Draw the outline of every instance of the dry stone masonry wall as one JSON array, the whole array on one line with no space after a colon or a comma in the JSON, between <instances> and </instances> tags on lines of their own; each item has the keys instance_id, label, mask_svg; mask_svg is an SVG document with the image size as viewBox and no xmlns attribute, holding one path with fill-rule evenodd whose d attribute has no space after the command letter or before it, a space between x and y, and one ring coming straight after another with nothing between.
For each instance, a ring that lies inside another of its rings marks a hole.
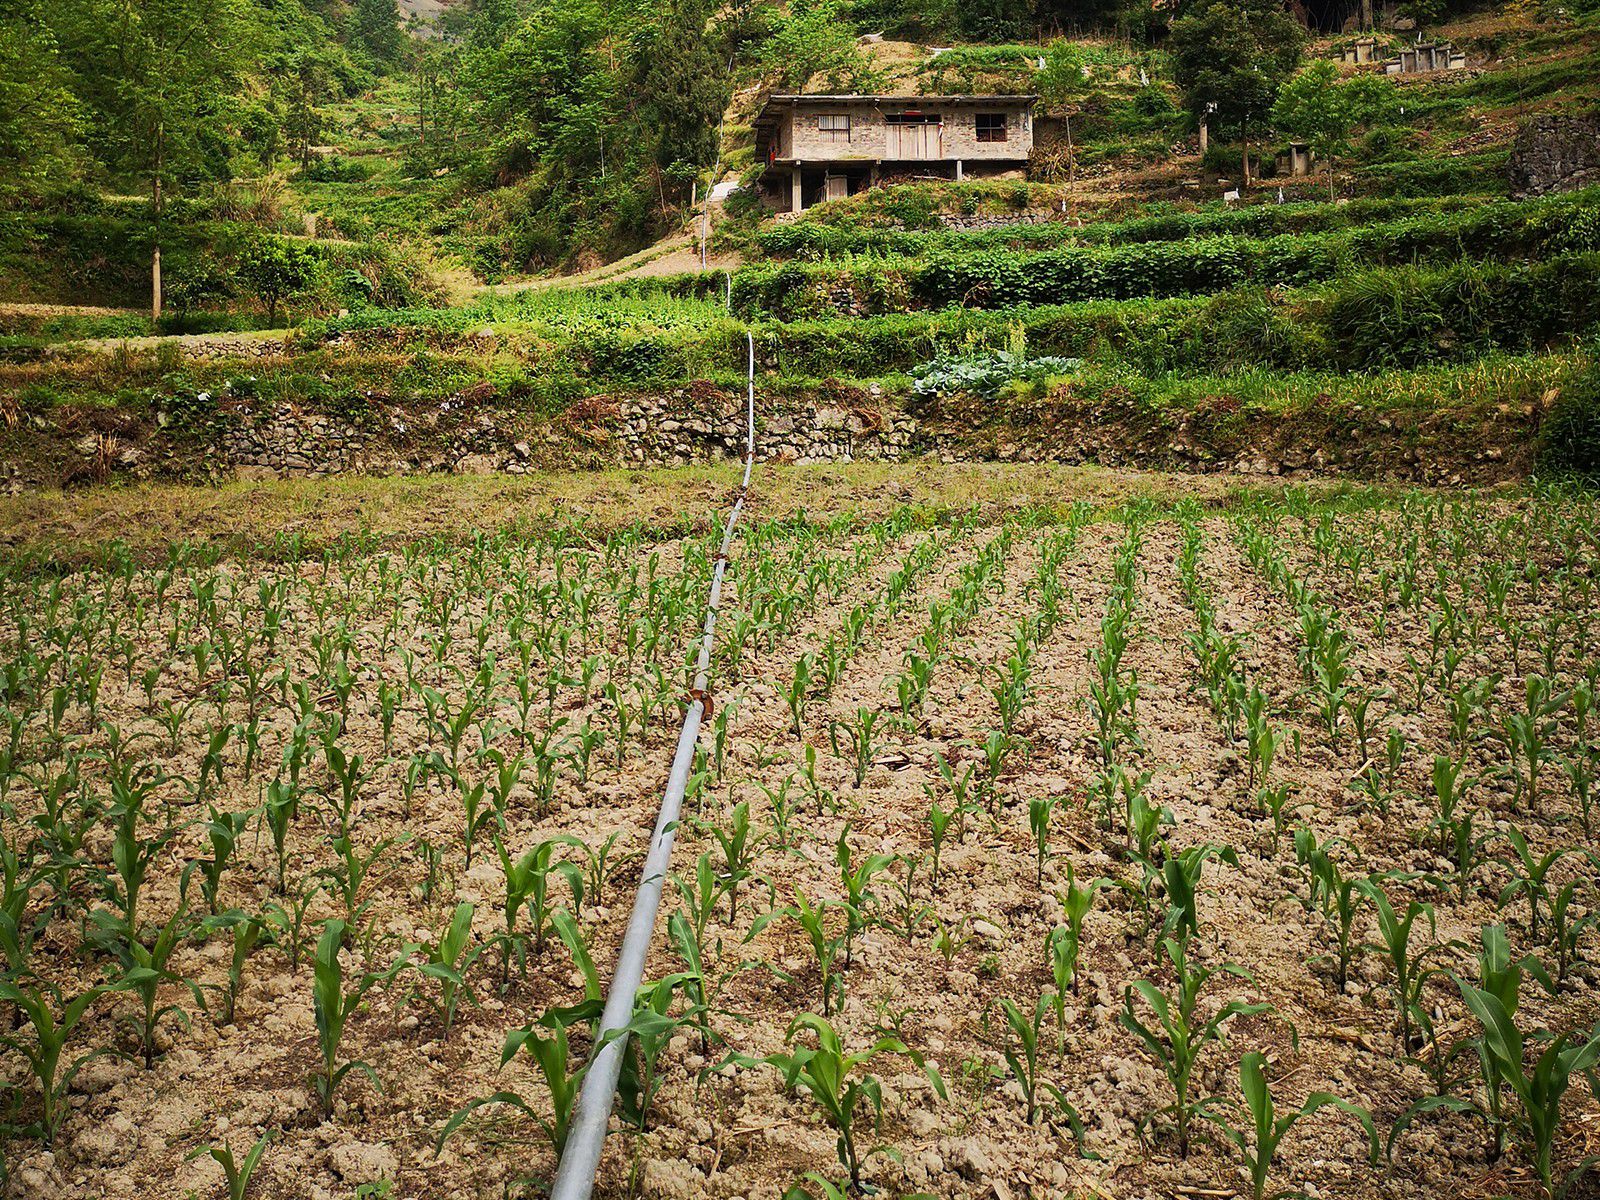
<instances>
[{"instance_id":1,"label":"dry stone masonry wall","mask_svg":"<svg viewBox=\"0 0 1600 1200\"><path fill-rule=\"evenodd\" d=\"M312 477L353 472L404 472L451 471L464 474L523 473L535 466L538 437L482 411L444 437L410 438L406 421L397 416L380 416L358 423L285 405L270 414L235 414L221 424L214 446L218 466L246 477ZM727 404L707 412L673 397L628 397L568 422L568 433L618 465L648 467L739 458L744 444L744 412ZM900 460L913 454L918 422L902 412L821 404L761 416L758 422L758 446L763 459L799 463ZM542 440L554 444L562 439L551 429Z\"/></svg>"}]
</instances>

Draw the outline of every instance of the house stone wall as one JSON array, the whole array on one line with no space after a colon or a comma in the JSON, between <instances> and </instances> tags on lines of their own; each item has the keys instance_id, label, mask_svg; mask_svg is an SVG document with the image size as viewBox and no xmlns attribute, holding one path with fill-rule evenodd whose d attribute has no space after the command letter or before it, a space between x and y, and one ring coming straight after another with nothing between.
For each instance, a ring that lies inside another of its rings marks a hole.
<instances>
[{"instance_id":1,"label":"house stone wall","mask_svg":"<svg viewBox=\"0 0 1600 1200\"><path fill-rule=\"evenodd\" d=\"M883 110L872 104L844 103L834 106L809 105L787 111L776 141L778 157L813 162L836 161L875 161L889 158L888 129ZM931 102L922 106L924 111L942 111L943 120L942 153L938 160L1019 160L1028 158L1032 143L1031 110L1026 104L986 107L967 105L943 107ZM978 142L974 117L980 112L1006 112L1009 136L1005 142ZM824 113L848 113L852 126L849 139L818 130L817 116Z\"/></svg>"}]
</instances>

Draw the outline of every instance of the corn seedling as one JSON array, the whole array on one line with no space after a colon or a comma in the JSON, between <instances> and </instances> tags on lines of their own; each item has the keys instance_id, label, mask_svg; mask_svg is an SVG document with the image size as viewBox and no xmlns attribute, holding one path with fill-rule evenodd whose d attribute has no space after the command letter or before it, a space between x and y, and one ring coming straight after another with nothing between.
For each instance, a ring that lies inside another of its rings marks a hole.
<instances>
[{"instance_id":1,"label":"corn seedling","mask_svg":"<svg viewBox=\"0 0 1600 1200\"><path fill-rule=\"evenodd\" d=\"M63 1063L67 1047L90 1009L103 995L145 983L145 968L139 968L115 984L92 987L69 999L58 989L45 981L28 982L0 979L0 998L14 1007L17 1014L12 1032L0 1035L0 1043L17 1052L27 1064L39 1104L39 1116L21 1130L40 1139L47 1147L52 1144L70 1108L67 1095L74 1077L86 1063L106 1053L106 1049L96 1049Z\"/></svg>"},{"instance_id":2,"label":"corn seedling","mask_svg":"<svg viewBox=\"0 0 1600 1200\"><path fill-rule=\"evenodd\" d=\"M1002 997L997 1004L1007 1027L1002 1044L1002 1056L1023 1094L1026 1122L1030 1125L1035 1123L1038 1109L1037 1094L1039 1088L1038 1057L1040 1031L1047 1014L1057 1004L1058 996L1047 990L1039 994L1030 1014L1008 997ZM985 1012L984 1023L987 1028L993 1007Z\"/></svg>"},{"instance_id":3,"label":"corn seedling","mask_svg":"<svg viewBox=\"0 0 1600 1200\"><path fill-rule=\"evenodd\" d=\"M549 887L552 874L566 882L575 907L581 907L583 895L583 875L579 864L553 858L558 846L582 846L581 841L569 835L559 835L534 845L514 862L500 839L494 841L501 864L505 888L503 911L505 928L501 938L502 960L501 980L503 986L509 982L509 966L514 956L519 966L519 975L525 971L527 940L531 933L533 953L541 954L550 925L551 901ZM526 907L533 928L526 934L520 928L519 917Z\"/></svg>"},{"instance_id":4,"label":"corn seedling","mask_svg":"<svg viewBox=\"0 0 1600 1200\"><path fill-rule=\"evenodd\" d=\"M476 999L465 978L484 949L484 944L473 945L471 927L476 908L470 903L462 902L457 907L449 923L437 937L425 940L412 948L423 956L412 963L416 972L437 987L437 997L424 997L441 1023L444 1039L449 1038L459 1003L463 999L476 1005ZM420 994L420 987L414 987L410 995L414 997Z\"/></svg>"},{"instance_id":5,"label":"corn seedling","mask_svg":"<svg viewBox=\"0 0 1600 1200\"><path fill-rule=\"evenodd\" d=\"M185 1155L185 1161L190 1161L203 1155L211 1157L223 1170L228 1200L244 1200L264 1154L273 1137L273 1132L269 1130L253 1144L242 1160L237 1160L229 1144L198 1146Z\"/></svg>"},{"instance_id":6,"label":"corn seedling","mask_svg":"<svg viewBox=\"0 0 1600 1200\"><path fill-rule=\"evenodd\" d=\"M1358 884L1375 906L1381 940L1367 947L1385 954L1390 966L1390 978L1387 985L1395 1008L1396 1030L1407 1053L1412 1047L1413 1021L1428 974L1425 969L1427 959L1444 951L1448 946L1437 943L1414 953L1411 946L1412 931L1418 917L1426 917L1430 931L1436 932L1436 919L1432 906L1415 900L1409 902L1403 913L1397 913L1379 879L1375 877Z\"/></svg>"},{"instance_id":7,"label":"corn seedling","mask_svg":"<svg viewBox=\"0 0 1600 1200\"><path fill-rule=\"evenodd\" d=\"M1218 1111L1224 1105L1215 1100L1203 1102L1199 1109L1239 1151L1250 1182L1249 1194L1253 1200L1267 1200L1271 1168L1282 1142L1299 1121L1325 1108L1333 1108L1357 1118L1369 1138L1371 1163L1377 1165L1379 1150L1377 1135L1369 1111L1324 1092L1312 1092L1300 1107L1287 1110L1280 1116L1266 1077L1265 1058L1260 1052L1249 1052L1241 1060L1239 1075L1244 1102L1243 1113L1250 1118L1249 1125L1241 1129ZM1241 1106L1228 1099L1226 1106L1238 1112ZM1275 1195L1297 1195L1292 1190Z\"/></svg>"},{"instance_id":8,"label":"corn seedling","mask_svg":"<svg viewBox=\"0 0 1600 1200\"><path fill-rule=\"evenodd\" d=\"M332 1116L338 1088L351 1071L361 1071L380 1093L383 1087L371 1065L359 1060L342 1060L340 1053L348 1022L373 986L387 982L408 964L409 954L404 955L392 966L382 972L365 972L354 979L348 989L340 955L346 933L344 922L334 918L326 924L318 943L314 964L313 1003L321 1063L311 1082L324 1117Z\"/></svg>"},{"instance_id":9,"label":"corn seedling","mask_svg":"<svg viewBox=\"0 0 1600 1200\"><path fill-rule=\"evenodd\" d=\"M573 1007L548 1009L536 1022L508 1034L502 1050L501 1069L522 1051L532 1060L549 1093L552 1114L548 1119L516 1092L502 1091L469 1102L449 1118L436 1141L435 1153L475 1110L490 1104L507 1104L533 1119L549 1141L557 1157L563 1152L588 1062L573 1068L568 1029L581 1022L591 1022L599 1016L602 1006L594 1000ZM612 1036L626 1036L627 1029Z\"/></svg>"},{"instance_id":10,"label":"corn seedling","mask_svg":"<svg viewBox=\"0 0 1600 1200\"><path fill-rule=\"evenodd\" d=\"M1226 1002L1209 1018L1200 1017L1197 1004L1207 981L1220 972L1253 984L1253 977L1243 968L1229 962L1213 968L1190 965L1182 942L1168 938L1162 945L1175 971L1174 989L1171 998L1149 980L1138 980L1127 990L1117 1022L1138 1040L1163 1071L1173 1091L1174 1101L1141 1121L1141 1128L1146 1128L1154 1117L1169 1113L1174 1121L1181 1157L1187 1158L1190 1142L1190 1122L1199 1104L1191 1095L1194 1073L1200 1056L1211 1042L1223 1043L1225 1025L1231 1018L1270 1011L1271 1005L1234 999ZM1134 1001L1136 993L1153 1013L1155 1020L1149 1023L1139 1017Z\"/></svg>"},{"instance_id":11,"label":"corn seedling","mask_svg":"<svg viewBox=\"0 0 1600 1200\"><path fill-rule=\"evenodd\" d=\"M730 1060L747 1067L763 1064L779 1069L787 1088L797 1088L809 1095L838 1136L836 1147L840 1165L847 1171L850 1194L863 1194L863 1166L881 1147L862 1148L859 1139L861 1111L865 1101L875 1125L881 1123L883 1104L881 1087L875 1076L862 1072L879 1056L892 1053L910 1058L929 1078L941 1099L946 1097L944 1085L936 1070L897 1038L882 1037L865 1050L846 1054L840 1037L826 1019L812 1014L799 1014L791 1024L785 1039L791 1049L756 1059L736 1055ZM815 1048L795 1044L797 1037L807 1031L815 1038Z\"/></svg>"}]
</instances>

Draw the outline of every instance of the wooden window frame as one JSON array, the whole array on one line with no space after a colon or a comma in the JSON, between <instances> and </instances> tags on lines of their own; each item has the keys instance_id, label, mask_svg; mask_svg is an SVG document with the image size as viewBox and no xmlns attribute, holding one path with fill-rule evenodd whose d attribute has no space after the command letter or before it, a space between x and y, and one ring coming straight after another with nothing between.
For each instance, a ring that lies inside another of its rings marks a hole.
<instances>
[{"instance_id":1,"label":"wooden window frame","mask_svg":"<svg viewBox=\"0 0 1600 1200\"><path fill-rule=\"evenodd\" d=\"M975 140L980 143L1002 143L1009 140L1009 114L1002 112L979 112L974 114L974 126ZM997 129L994 122L998 122Z\"/></svg>"},{"instance_id":2,"label":"wooden window frame","mask_svg":"<svg viewBox=\"0 0 1600 1200\"><path fill-rule=\"evenodd\" d=\"M820 113L815 116L818 135L834 140L852 141L853 133L853 121L849 113ZM824 121L843 124L824 124Z\"/></svg>"}]
</instances>

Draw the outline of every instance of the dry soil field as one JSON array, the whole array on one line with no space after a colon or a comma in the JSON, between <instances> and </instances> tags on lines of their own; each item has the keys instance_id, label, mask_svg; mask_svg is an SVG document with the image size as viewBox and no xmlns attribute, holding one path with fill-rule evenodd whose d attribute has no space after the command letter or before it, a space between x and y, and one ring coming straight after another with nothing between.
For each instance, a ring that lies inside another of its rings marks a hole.
<instances>
[{"instance_id":1,"label":"dry soil field","mask_svg":"<svg viewBox=\"0 0 1600 1200\"><path fill-rule=\"evenodd\" d=\"M760 507L732 558L714 691L648 977L627 1088L597 1194L776 1198L793 1186L955 1197L1223 1197L1300 1189L1313 1198L1538 1196L1599 1149L1596 933L1597 518L1593 497L1569 492L1275 498L955 510L924 503L819 521ZM16 559L0 575L0 759L6 1195L33 1198L229 1195L217 1152L263 1146L245 1194L256 1197L504 1197L536 1194L549 1174L664 783L716 541L574 522L473 539L347 539L311 554L288 540L254 558L195 548L56 572ZM1285 1120L1311 1101L1274 1156L1260 1146L1245 1095Z\"/></svg>"}]
</instances>

